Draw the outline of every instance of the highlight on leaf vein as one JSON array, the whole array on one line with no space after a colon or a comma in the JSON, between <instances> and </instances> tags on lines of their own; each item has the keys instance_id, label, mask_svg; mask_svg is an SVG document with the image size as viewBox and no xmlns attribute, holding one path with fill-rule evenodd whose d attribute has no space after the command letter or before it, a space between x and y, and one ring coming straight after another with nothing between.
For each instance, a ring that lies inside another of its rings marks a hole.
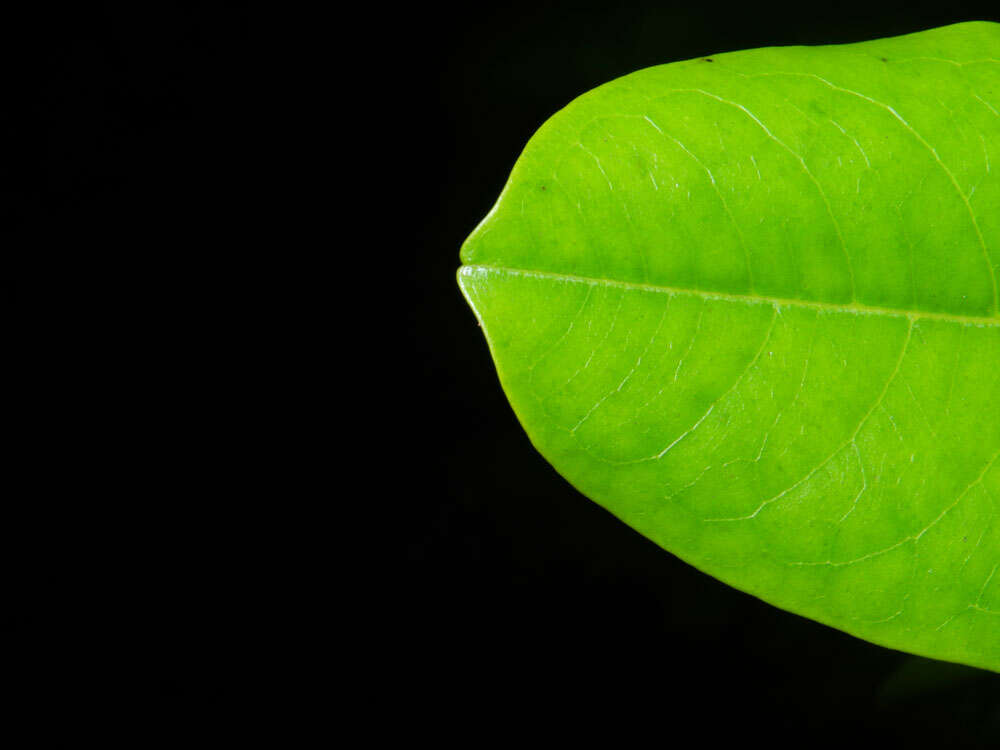
<instances>
[{"instance_id":1,"label":"highlight on leaf vein","mask_svg":"<svg viewBox=\"0 0 1000 750\"><path fill-rule=\"evenodd\" d=\"M1000 24L974 21L889 39L834 46L766 48L707 56L638 71L582 95L541 126L520 155L496 205L462 246L459 283L485 334L504 391L536 449L576 488L642 534L707 574L775 605L887 647L1000 671L1000 141Z\"/></svg>"}]
</instances>

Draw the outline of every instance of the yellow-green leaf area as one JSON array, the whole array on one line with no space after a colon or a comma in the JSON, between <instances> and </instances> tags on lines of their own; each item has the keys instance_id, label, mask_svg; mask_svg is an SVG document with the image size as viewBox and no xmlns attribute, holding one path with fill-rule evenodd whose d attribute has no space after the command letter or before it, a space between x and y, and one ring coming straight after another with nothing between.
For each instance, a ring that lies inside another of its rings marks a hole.
<instances>
[{"instance_id":1,"label":"yellow-green leaf area","mask_svg":"<svg viewBox=\"0 0 1000 750\"><path fill-rule=\"evenodd\" d=\"M842 46L770 48L723 54L641 70L583 95L549 120L528 143L496 205L463 246L459 284L483 326L505 392L535 446L574 486L640 532L703 571L769 602L885 646L1000 671L1000 24L966 23L895 38Z\"/></svg>"}]
</instances>

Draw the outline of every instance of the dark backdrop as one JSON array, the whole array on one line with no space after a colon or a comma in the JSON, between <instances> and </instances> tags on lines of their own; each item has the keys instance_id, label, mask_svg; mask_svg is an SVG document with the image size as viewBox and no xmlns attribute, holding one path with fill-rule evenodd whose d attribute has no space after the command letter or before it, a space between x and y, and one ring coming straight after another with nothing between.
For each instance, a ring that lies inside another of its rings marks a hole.
<instances>
[{"instance_id":1,"label":"dark backdrop","mask_svg":"<svg viewBox=\"0 0 1000 750\"><path fill-rule=\"evenodd\" d=\"M252 30L252 16L243 3L101 2L95 3L9 3L0 8L0 211L4 269L17 269L17 314L8 319L10 412L18 414L6 466L12 474L3 505L2 652L8 721L29 720L31 742L59 748L64 738L128 739L127 746L167 746L228 707L263 663L266 644L249 653L249 635L270 579L257 562L272 553L275 541L248 532L259 498L247 490L260 474L242 460L251 442L246 424L262 420L265 408L247 409L249 375L257 371L268 328L261 323L278 285L247 284L247 271L265 247L273 258L275 202L268 199L262 168L284 141L265 139L261 113L267 111L270 38ZM219 736L197 729L205 741Z\"/></svg>"},{"instance_id":2,"label":"dark backdrop","mask_svg":"<svg viewBox=\"0 0 1000 750\"><path fill-rule=\"evenodd\" d=\"M574 97L608 80L647 66L757 46L851 42L916 31L962 20L1000 20L1000 7L959 2L804 3L778 11L756 3L522 2L464 7L457 17L427 8L414 13L402 113L426 123L420 130L408 196L417 206L409 278L417 290L405 312L411 359L406 366L410 446L416 453L403 503L408 553L397 629L407 654L402 671L414 691L430 676L445 679L441 708L479 718L489 728L525 727L527 718L543 716L592 732L614 715L620 733L650 722L660 733L656 741L690 744L766 736L808 744L816 739L977 747L1000 743L1000 676L894 653L772 607L703 575L631 530L569 486L533 448L504 398L483 338L454 281L460 243L491 207L523 145L540 124Z\"/></svg>"},{"instance_id":3,"label":"dark backdrop","mask_svg":"<svg viewBox=\"0 0 1000 750\"><path fill-rule=\"evenodd\" d=\"M37 6L39 19L0 23L5 61L3 204L31 270L21 298L34 325L18 364L32 388L30 424L41 433L30 504L40 532L25 545L26 527L7 522L9 602L3 623L10 661L22 660L28 679L15 692L50 711L38 731L71 723L55 707L87 703L109 679L118 689L89 720L104 725L141 720L139 747L224 713L259 692L262 711L218 724L216 738L255 726L283 694L295 694L335 731L348 701L361 699L372 736L390 730L414 742L451 737L473 748L499 737L521 743L652 727L654 742L681 745L768 738L798 747L823 739L994 748L1000 740L1000 687L997 676L890 652L763 604L694 570L632 531L574 490L532 449L503 396L480 331L455 284L459 245L494 202L522 146L541 123L573 98L603 82L646 66L761 45L852 42L998 14L994 2L815 3L780 12L753 2L515 2L337 8L333 18L285 17L241 3L117 2ZM380 360L353 352L345 343L352 332L375 346ZM366 594L361 606L345 593L353 582ZM263 676L274 663L288 668L285 678Z\"/></svg>"}]
</instances>

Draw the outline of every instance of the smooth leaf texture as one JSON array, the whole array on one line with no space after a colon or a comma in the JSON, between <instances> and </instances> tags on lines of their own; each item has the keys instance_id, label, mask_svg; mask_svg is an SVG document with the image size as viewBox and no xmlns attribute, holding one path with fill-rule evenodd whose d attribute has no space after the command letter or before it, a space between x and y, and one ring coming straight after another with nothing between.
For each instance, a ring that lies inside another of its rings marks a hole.
<instances>
[{"instance_id":1,"label":"smooth leaf texture","mask_svg":"<svg viewBox=\"0 0 1000 750\"><path fill-rule=\"evenodd\" d=\"M1000 24L970 23L856 45L758 49L644 69L587 93L550 119L529 142L495 207L463 246L459 283L484 329L503 387L534 445L574 486L661 546L713 576L779 606L892 648L1000 670Z\"/></svg>"}]
</instances>

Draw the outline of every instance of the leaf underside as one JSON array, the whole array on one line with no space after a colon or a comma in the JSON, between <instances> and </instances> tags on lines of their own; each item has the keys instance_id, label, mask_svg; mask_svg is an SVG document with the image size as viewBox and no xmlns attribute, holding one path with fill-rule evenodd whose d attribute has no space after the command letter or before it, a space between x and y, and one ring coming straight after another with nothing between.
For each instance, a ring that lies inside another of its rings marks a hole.
<instances>
[{"instance_id":1,"label":"leaf underside","mask_svg":"<svg viewBox=\"0 0 1000 750\"><path fill-rule=\"evenodd\" d=\"M768 48L714 56L642 70L587 93L550 119L528 143L495 207L463 245L459 284L483 326L504 389L534 445L574 486L643 534L705 572L771 603L885 646L1000 671L1000 24L967 23L900 37L845 46Z\"/></svg>"}]
</instances>

